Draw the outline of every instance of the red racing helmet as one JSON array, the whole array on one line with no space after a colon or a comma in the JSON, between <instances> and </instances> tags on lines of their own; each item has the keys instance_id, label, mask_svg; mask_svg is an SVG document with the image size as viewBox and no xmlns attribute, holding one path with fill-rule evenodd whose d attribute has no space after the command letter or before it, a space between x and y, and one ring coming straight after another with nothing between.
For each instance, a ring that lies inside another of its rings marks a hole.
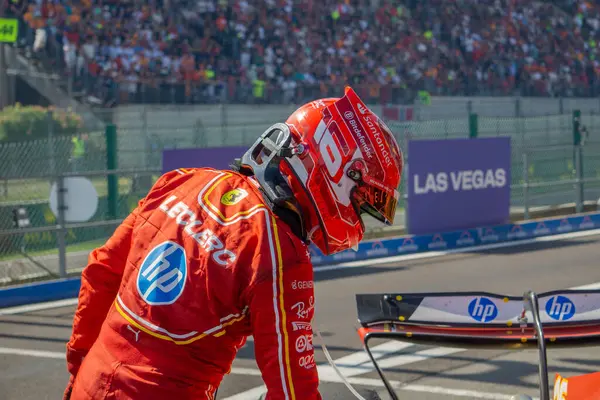
<instances>
[{"instance_id":1,"label":"red racing helmet","mask_svg":"<svg viewBox=\"0 0 600 400\"><path fill-rule=\"evenodd\" d=\"M362 240L365 230L362 215L368 214L385 224L393 224L399 194L397 190L400 184L403 165L402 153L390 130L382 120L369 110L351 88L347 86L344 97L320 99L301 106L282 124L275 124L264 133L242 159L242 164L252 168L268 196L276 202L293 199L300 212L307 238L326 255L332 254L355 247ZM273 184L277 175L281 176L287 185Z\"/></svg>"}]
</instances>

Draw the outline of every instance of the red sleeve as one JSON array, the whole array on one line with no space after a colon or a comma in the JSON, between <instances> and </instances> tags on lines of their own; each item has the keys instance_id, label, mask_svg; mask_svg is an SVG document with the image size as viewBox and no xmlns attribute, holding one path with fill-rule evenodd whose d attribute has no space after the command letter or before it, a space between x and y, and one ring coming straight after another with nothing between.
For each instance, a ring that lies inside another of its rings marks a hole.
<instances>
[{"instance_id":1,"label":"red sleeve","mask_svg":"<svg viewBox=\"0 0 600 400\"><path fill-rule=\"evenodd\" d=\"M67 345L67 368L72 375L76 375L82 360L98 337L101 327L112 304L118 292L129 254L135 224L139 214L146 208L153 207L153 194L165 188L168 183L177 183L176 178L182 176L183 172L171 171L160 177L155 184L146 198L142 199L137 207L121 224L104 245L91 252L88 260L88 264L81 274L81 287L79 293L78 306L74 318L72 335Z\"/></svg>"},{"instance_id":2,"label":"red sleeve","mask_svg":"<svg viewBox=\"0 0 600 400\"><path fill-rule=\"evenodd\" d=\"M123 221L106 244L91 252L88 260L88 264L82 273L78 304L74 319L72 335L67 345L67 365L70 373L76 375L83 358L87 353L97 338L108 311L117 294L129 252L133 228L136 216L135 211Z\"/></svg>"},{"instance_id":3,"label":"red sleeve","mask_svg":"<svg viewBox=\"0 0 600 400\"><path fill-rule=\"evenodd\" d=\"M289 244L289 239L283 235L284 241L275 240L274 247L275 261L270 257L260 257L262 263L267 264L267 259L272 263L268 267L263 265L264 276L248 289L249 314L253 333L256 359L268 390L267 400L287 399L292 400L321 400L318 389L319 381L314 355L312 340L312 322L314 311L313 266L307 261L299 261L287 263L283 260L300 260L295 256L283 258L283 254L295 254L298 250ZM281 247L280 242L289 245ZM277 227L272 234L277 235Z\"/></svg>"}]
</instances>

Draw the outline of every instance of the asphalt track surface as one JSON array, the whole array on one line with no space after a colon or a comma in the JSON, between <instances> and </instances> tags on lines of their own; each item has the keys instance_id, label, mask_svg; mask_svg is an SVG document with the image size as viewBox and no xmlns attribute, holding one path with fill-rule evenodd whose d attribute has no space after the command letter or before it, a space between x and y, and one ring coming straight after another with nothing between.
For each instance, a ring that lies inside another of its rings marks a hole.
<instances>
[{"instance_id":1,"label":"asphalt track surface","mask_svg":"<svg viewBox=\"0 0 600 400\"><path fill-rule=\"evenodd\" d=\"M509 295L522 295L525 290L545 291L578 287L600 282L600 235L565 240L542 242L521 246L372 265L316 273L316 314L314 324L322 333L332 356L366 399L388 398L362 349L356 330L355 293L454 291L486 291ZM509 399L512 394L523 393L536 397L538 393L537 350L483 350L430 347L384 342L378 353L389 379L395 382L400 399L433 400L468 399ZM59 399L68 378L63 353L65 344L70 334L74 305L0 316L0 398L5 400L18 399ZM262 383L253 355L253 344L251 340L238 354L232 374L225 377L218 396L219 400L257 399L262 391ZM600 370L600 347L550 349L548 360L551 379L557 371L566 377ZM317 347L319 340L315 337L316 355L322 380L320 388L324 399L353 399L351 394L328 367L322 351Z\"/></svg>"}]
</instances>

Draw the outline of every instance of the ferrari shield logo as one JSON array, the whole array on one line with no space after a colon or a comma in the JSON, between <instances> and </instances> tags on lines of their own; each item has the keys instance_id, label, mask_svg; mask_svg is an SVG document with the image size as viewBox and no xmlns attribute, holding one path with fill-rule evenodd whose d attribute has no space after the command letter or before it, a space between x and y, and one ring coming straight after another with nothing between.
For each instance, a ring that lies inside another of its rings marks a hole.
<instances>
[{"instance_id":1,"label":"ferrari shield logo","mask_svg":"<svg viewBox=\"0 0 600 400\"><path fill-rule=\"evenodd\" d=\"M243 189L238 188L229 191L224 194L221 198L221 204L229 206L234 205L238 203L243 199L248 196L248 192Z\"/></svg>"}]
</instances>

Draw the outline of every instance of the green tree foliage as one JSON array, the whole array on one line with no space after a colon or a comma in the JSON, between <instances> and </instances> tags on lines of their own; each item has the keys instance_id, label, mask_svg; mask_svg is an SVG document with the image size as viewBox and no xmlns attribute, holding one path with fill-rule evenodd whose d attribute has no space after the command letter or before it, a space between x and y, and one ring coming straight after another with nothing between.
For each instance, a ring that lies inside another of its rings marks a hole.
<instances>
[{"instance_id":1,"label":"green tree foliage","mask_svg":"<svg viewBox=\"0 0 600 400\"><path fill-rule=\"evenodd\" d=\"M83 119L77 114L71 111L60 110L53 107L29 106L23 106L17 103L15 106L7 107L0 111L0 142L17 142L47 138L49 129L49 120L48 112L52 111L52 120L53 134L58 136L63 135L76 135L83 126Z\"/></svg>"}]
</instances>

